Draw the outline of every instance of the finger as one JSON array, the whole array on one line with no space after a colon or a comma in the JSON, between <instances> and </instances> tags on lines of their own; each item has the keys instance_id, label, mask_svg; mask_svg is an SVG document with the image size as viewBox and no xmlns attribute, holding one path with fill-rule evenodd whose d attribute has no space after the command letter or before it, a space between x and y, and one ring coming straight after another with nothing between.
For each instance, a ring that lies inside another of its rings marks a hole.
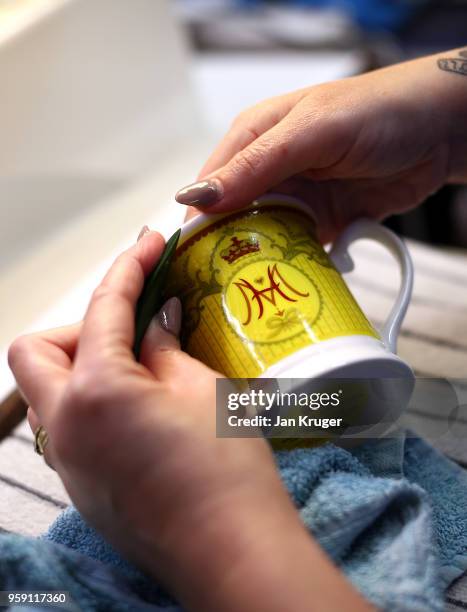
<instances>
[{"instance_id":1,"label":"finger","mask_svg":"<svg viewBox=\"0 0 467 612\"><path fill-rule=\"evenodd\" d=\"M309 178L319 177L329 179L336 178L339 165L346 157L355 141L355 134L359 133L360 126L352 118L351 112L325 110L318 91L313 102L310 97L300 102L277 124L260 136L249 145L236 153L228 163L203 178L203 181L188 186L177 193L176 198L182 204L195 206L203 210L208 208L211 214L241 208L289 178L306 173Z\"/></svg>"},{"instance_id":2,"label":"finger","mask_svg":"<svg viewBox=\"0 0 467 612\"><path fill-rule=\"evenodd\" d=\"M298 177L290 179L279 185L275 191L296 197L308 204L317 222L317 231L319 240L324 243L332 241L353 221L361 217L369 217L379 221L391 214L402 212L425 200L431 190L438 186L431 163L428 163L392 177L374 179L314 181Z\"/></svg>"},{"instance_id":3,"label":"finger","mask_svg":"<svg viewBox=\"0 0 467 612\"><path fill-rule=\"evenodd\" d=\"M131 248L118 257L99 286L94 292L86 313L76 355L76 368L93 367L99 363L121 357L133 359L132 347L134 338L134 320L136 303L143 287L145 277L158 261L164 248L164 239L158 232L148 232Z\"/></svg>"},{"instance_id":4,"label":"finger","mask_svg":"<svg viewBox=\"0 0 467 612\"><path fill-rule=\"evenodd\" d=\"M351 199L351 186L348 182L334 181L319 182L296 176L285 181L274 188L274 193L282 194L296 198L309 206L310 214L315 221L316 231L316 236L321 243L326 244L334 239L352 219L353 213L357 213L357 206L355 200Z\"/></svg>"},{"instance_id":5,"label":"finger","mask_svg":"<svg viewBox=\"0 0 467 612\"><path fill-rule=\"evenodd\" d=\"M295 197L309 206L311 214L316 222L316 234L319 241L324 244L331 242L340 234L347 225L357 218L363 216L375 216L370 214L361 196L365 181L330 180L321 182L314 181L301 177L294 177L283 182L274 189L275 192Z\"/></svg>"},{"instance_id":6,"label":"finger","mask_svg":"<svg viewBox=\"0 0 467 612\"><path fill-rule=\"evenodd\" d=\"M278 124L266 132L244 149L240 151L223 167L210 176L221 185L222 197L221 201L210 208L210 212L214 212L241 207L248 204L253 200L289 178L299 174L311 167L319 165L319 155L316 149L315 139L310 137L310 126L304 127L301 117L297 117L296 113L291 112Z\"/></svg>"},{"instance_id":7,"label":"finger","mask_svg":"<svg viewBox=\"0 0 467 612\"><path fill-rule=\"evenodd\" d=\"M34 433L40 425L40 422L38 417L34 410L33 410L31 406L29 406L27 412L27 418L29 426L32 432Z\"/></svg>"},{"instance_id":8,"label":"finger","mask_svg":"<svg viewBox=\"0 0 467 612\"><path fill-rule=\"evenodd\" d=\"M142 344L140 362L146 367L158 378L163 379L166 373L166 365L168 361L172 360L171 352L180 351L179 335L181 327L182 317L182 309L180 301L176 296L168 300L151 322L146 333Z\"/></svg>"},{"instance_id":9,"label":"finger","mask_svg":"<svg viewBox=\"0 0 467 612\"><path fill-rule=\"evenodd\" d=\"M195 206L204 209L209 207L209 211L214 213L241 208L286 179L304 171L313 160L309 149L309 144L293 122L289 120L290 114L281 122L263 134L246 147L242 149L225 165L200 181L183 189L175 195L178 202Z\"/></svg>"},{"instance_id":10,"label":"finger","mask_svg":"<svg viewBox=\"0 0 467 612\"><path fill-rule=\"evenodd\" d=\"M82 325L81 322L73 325L50 330L43 332L22 336L15 340L10 347L8 355L9 364L14 374L21 392L27 402L32 405L39 415L45 410L51 411L56 404L68 380Z\"/></svg>"},{"instance_id":11,"label":"finger","mask_svg":"<svg viewBox=\"0 0 467 612\"><path fill-rule=\"evenodd\" d=\"M278 124L305 95L306 90L302 89L285 95L277 96L261 102L243 112L234 120L230 129L206 162L199 174L198 179L201 179L222 167L230 161L234 155L251 144L255 140L274 126Z\"/></svg>"},{"instance_id":12,"label":"finger","mask_svg":"<svg viewBox=\"0 0 467 612\"><path fill-rule=\"evenodd\" d=\"M212 380L217 376L222 376L195 358L192 357L185 352L174 346L161 345L147 355L147 363L146 368L150 369L156 379L161 382L172 383L174 389L186 394L187 388L196 395L195 388L197 384L202 384L202 380Z\"/></svg>"},{"instance_id":13,"label":"finger","mask_svg":"<svg viewBox=\"0 0 467 612\"><path fill-rule=\"evenodd\" d=\"M218 374L180 349L179 334L181 326L182 314L181 304L179 298L171 298L164 305L161 310L151 323L143 341L140 360L159 381L173 381L177 388L182 388L189 380L191 387L196 383L201 384L205 378L211 379Z\"/></svg>"}]
</instances>

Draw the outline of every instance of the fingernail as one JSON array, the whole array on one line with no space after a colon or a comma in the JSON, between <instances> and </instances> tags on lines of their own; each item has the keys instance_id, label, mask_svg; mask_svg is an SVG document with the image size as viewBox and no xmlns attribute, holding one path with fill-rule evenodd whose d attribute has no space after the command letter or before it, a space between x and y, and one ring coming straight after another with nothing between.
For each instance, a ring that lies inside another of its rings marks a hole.
<instances>
[{"instance_id":1,"label":"fingernail","mask_svg":"<svg viewBox=\"0 0 467 612\"><path fill-rule=\"evenodd\" d=\"M175 196L176 201L184 205L201 206L201 207L213 205L221 199L223 195L223 189L219 180L215 179L208 180L197 182L187 186L177 192Z\"/></svg>"},{"instance_id":2,"label":"fingernail","mask_svg":"<svg viewBox=\"0 0 467 612\"><path fill-rule=\"evenodd\" d=\"M157 316L160 326L166 331L177 337L179 336L181 328L182 316L182 308L180 300L176 296L168 299L162 307Z\"/></svg>"},{"instance_id":3,"label":"fingernail","mask_svg":"<svg viewBox=\"0 0 467 612\"><path fill-rule=\"evenodd\" d=\"M146 225L144 225L140 231L137 238L137 242L147 233L150 231L149 227Z\"/></svg>"}]
</instances>

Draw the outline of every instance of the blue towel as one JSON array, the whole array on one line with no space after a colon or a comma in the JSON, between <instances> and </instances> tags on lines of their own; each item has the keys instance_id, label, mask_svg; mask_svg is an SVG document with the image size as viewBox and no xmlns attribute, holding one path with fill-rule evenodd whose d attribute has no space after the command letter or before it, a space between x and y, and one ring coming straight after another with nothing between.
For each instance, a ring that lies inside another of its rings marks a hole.
<instances>
[{"instance_id":1,"label":"blue towel","mask_svg":"<svg viewBox=\"0 0 467 612\"><path fill-rule=\"evenodd\" d=\"M467 569L467 472L441 455L418 437L403 434L398 438L373 441L350 452L331 444L313 449L298 449L275 453L281 476L305 524L324 549L359 590L382 611L443 611L443 590ZM0 538L0 580L7 570L25 588L32 588L32 583L69 590L78 601L101 601L101 610L113 599L112 610L160 610L175 612L181 608L157 588L153 581L124 560L87 524L73 507L61 514L41 540L34 541L6 536ZM26 586L23 570L17 560L28 558L28 580ZM19 546L20 554L13 556Z\"/></svg>"}]
</instances>

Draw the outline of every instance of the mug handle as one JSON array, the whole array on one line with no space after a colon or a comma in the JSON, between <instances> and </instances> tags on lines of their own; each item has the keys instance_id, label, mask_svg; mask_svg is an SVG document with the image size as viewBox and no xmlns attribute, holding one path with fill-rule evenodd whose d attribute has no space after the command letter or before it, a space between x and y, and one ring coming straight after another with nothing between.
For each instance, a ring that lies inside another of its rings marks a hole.
<instances>
[{"instance_id":1,"label":"mug handle","mask_svg":"<svg viewBox=\"0 0 467 612\"><path fill-rule=\"evenodd\" d=\"M370 219L361 219L352 223L335 241L329 253L330 258L340 273L351 272L354 268L354 263L348 251L349 246L358 239L369 239L377 241L387 248L399 263L401 275L401 284L398 296L380 333L382 341L391 352L397 353L397 341L401 325L405 316L412 294L414 273L412 259L404 242L389 229Z\"/></svg>"}]
</instances>

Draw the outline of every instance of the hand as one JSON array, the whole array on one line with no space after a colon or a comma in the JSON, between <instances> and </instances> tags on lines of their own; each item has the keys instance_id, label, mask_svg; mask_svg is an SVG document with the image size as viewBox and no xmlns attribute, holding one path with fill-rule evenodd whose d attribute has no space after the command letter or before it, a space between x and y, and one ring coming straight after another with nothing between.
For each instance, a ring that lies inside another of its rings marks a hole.
<instances>
[{"instance_id":1,"label":"hand","mask_svg":"<svg viewBox=\"0 0 467 612\"><path fill-rule=\"evenodd\" d=\"M466 123L461 114L467 95L465 79L440 71L435 57L428 57L355 77L311 87L262 102L240 114L225 137L204 166L199 176L201 182L183 189L175 196L178 201L211 212L219 212L242 207L269 190L299 197L310 205L318 218L318 230L323 243L331 240L353 219L364 215L380 219L391 213L404 211L420 203L449 180L459 179L458 167L467 154L465 143L461 153L456 146L467 134Z\"/></svg>"},{"instance_id":2,"label":"hand","mask_svg":"<svg viewBox=\"0 0 467 612\"><path fill-rule=\"evenodd\" d=\"M165 304L158 319L153 321L142 344L141 363L135 361L132 353L135 307L145 276L161 254L164 239L153 231L118 258L93 295L82 324L18 338L9 349L9 362L29 406L29 419L33 431L40 423L47 431L46 461L56 469L75 505L89 523L102 533L116 548L167 587L190 610L247 610L281 612L290 605L293 610L314 610L314 601L324 609L370 610L370 606L355 592L307 533L278 476L269 447L262 438L217 438L215 430L215 397L217 373L180 351L175 333L180 323L177 300Z\"/></svg>"},{"instance_id":3,"label":"hand","mask_svg":"<svg viewBox=\"0 0 467 612\"><path fill-rule=\"evenodd\" d=\"M280 488L271 452L262 439L217 439L215 433L215 380L219 375L179 350L178 340L156 321L151 324L142 347L141 363L135 362L132 353L134 310L146 273L153 267L163 248L163 238L153 231L119 257L93 295L83 322L73 326L19 338L10 348L8 361L30 406L29 417L33 430L41 423L48 433L47 460L59 473L73 501L84 517L119 548L145 568L154 567L155 551L147 543L148 533L162 550L176 548L186 529L199 529L198 522L217 515L232 498L245 501L254 491L264 490L272 480Z\"/></svg>"}]
</instances>

